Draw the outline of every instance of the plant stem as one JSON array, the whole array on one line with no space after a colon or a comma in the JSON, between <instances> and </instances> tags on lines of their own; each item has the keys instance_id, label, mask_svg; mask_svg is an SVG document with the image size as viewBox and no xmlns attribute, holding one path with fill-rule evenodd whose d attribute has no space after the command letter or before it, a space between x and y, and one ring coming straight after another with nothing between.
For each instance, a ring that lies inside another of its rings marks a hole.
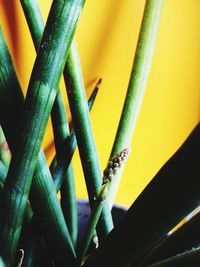
<instances>
[{"instance_id":1,"label":"plant stem","mask_svg":"<svg viewBox=\"0 0 200 267\"><path fill-rule=\"evenodd\" d=\"M61 260L66 258L66 248L71 241L68 232L62 212L52 180L44 154L41 149L38 160L36 171L35 170L31 191L30 200L35 213L39 216L41 225L43 226L44 233L48 239L47 245L51 248L54 257ZM1 96L0 101L1 101L0 118L3 129L4 130L11 149L12 151L14 148L14 138L16 131L17 125L21 118L23 105L23 100L22 93L7 46L3 37L2 31L0 31L0 83ZM29 219L32 212L29 205L25 212Z\"/></svg>"},{"instance_id":2,"label":"plant stem","mask_svg":"<svg viewBox=\"0 0 200 267\"><path fill-rule=\"evenodd\" d=\"M49 115L56 95L56 91L64 66L68 50L70 46L81 9L84 1L78 0L74 2L54 0L50 12L45 30L34 66L30 81L27 95L24 107L25 111L18 130L15 147L12 157L9 170L3 191L2 202L0 208L1 219L0 224L0 234L1 238L0 251L5 261L7 266L11 266L13 262L20 235L24 213L27 203L28 197L33 175ZM69 264L74 261L74 253L72 244L68 243L67 249ZM14 213L9 213L11 209Z\"/></svg>"},{"instance_id":3,"label":"plant stem","mask_svg":"<svg viewBox=\"0 0 200 267\"><path fill-rule=\"evenodd\" d=\"M81 266L84 261L84 258L86 254L91 241L93 236L94 236L94 232L103 208L105 201L105 199L102 199L97 197L95 202L94 203L92 210L91 217L90 215L89 221L87 226L86 231L83 238L83 243L82 241L81 246L79 252L77 256L77 267Z\"/></svg>"},{"instance_id":4,"label":"plant stem","mask_svg":"<svg viewBox=\"0 0 200 267\"><path fill-rule=\"evenodd\" d=\"M85 178L90 204L92 208L94 200L94 196L96 196L101 186L101 178L102 176L95 144L91 126L85 91L80 65L79 59L77 53L77 49L74 45L72 48L73 49L67 60L67 63L64 70L64 77L66 85L71 112L79 150L80 155ZM110 232L113 227L112 217L107 205L105 205L103 209L102 216L102 220L101 229L98 229L98 234L101 230L101 236L99 233L99 238L103 238ZM71 65L75 67L72 70Z\"/></svg>"},{"instance_id":5,"label":"plant stem","mask_svg":"<svg viewBox=\"0 0 200 267\"><path fill-rule=\"evenodd\" d=\"M65 186L66 192L65 199L62 199L61 204L63 212L69 231L74 247L76 247L77 240L78 234L78 227L77 206L75 188L73 169L72 165L70 162L68 168L61 178ZM54 104L52 111L52 121L56 151L57 164L59 164L59 156L62 152L65 141L70 135L69 126L66 117L66 113L59 107L63 106L58 103L63 103L61 93L56 96L57 101Z\"/></svg>"},{"instance_id":6,"label":"plant stem","mask_svg":"<svg viewBox=\"0 0 200 267\"><path fill-rule=\"evenodd\" d=\"M27 24L28 24L31 35L36 52L37 51L39 47L44 29L44 23L39 5L37 0L20 0L21 5L23 9L24 14L26 18Z\"/></svg>"},{"instance_id":7,"label":"plant stem","mask_svg":"<svg viewBox=\"0 0 200 267\"><path fill-rule=\"evenodd\" d=\"M76 209L72 206L74 205L73 198L72 198L74 194L73 189L75 187L71 186L71 184L72 181L69 179L65 179L62 184L61 191L61 205L66 221L71 219L71 224L73 228L74 226L75 217L74 220L72 216L76 216L77 218L77 213L75 213ZM99 86L100 85L96 85L88 101L88 106L90 111L91 110L98 92ZM69 165L68 169L68 173L72 171ZM77 241L77 235L76 238L75 241ZM69 230L70 232L70 228L68 225ZM77 228L75 229L78 229L78 225ZM77 242L73 243L76 244L76 243ZM67 204L69 203L70 205ZM75 200L76 202L76 199ZM73 241L73 238L72 239Z\"/></svg>"},{"instance_id":8,"label":"plant stem","mask_svg":"<svg viewBox=\"0 0 200 267\"><path fill-rule=\"evenodd\" d=\"M148 79L153 56L155 48L155 46L162 8L163 0L147 0L146 3L142 22L133 65L129 83L127 92L117 132L111 153L111 157L120 151L124 147L130 147L132 137L134 133L137 120L141 106L142 101ZM111 208L115 198L116 192L117 192L120 180L120 173L119 176L111 186L111 193L109 199L108 199L110 207Z\"/></svg>"},{"instance_id":9,"label":"plant stem","mask_svg":"<svg viewBox=\"0 0 200 267\"><path fill-rule=\"evenodd\" d=\"M68 233L60 205L58 201L57 196L47 164L42 151L39 151L41 155L37 163L38 167L34 174L34 177L31 189L31 191L36 192L30 196L31 203L35 213L40 212L40 218L39 223L43 226L44 234L49 237L47 244L53 252L53 255L59 255L56 257L65 259L65 248L68 243ZM17 78L11 58L1 31L0 32L0 83L1 96L0 101L0 118L3 129L8 137L9 145L12 151L14 147L14 138L16 131L17 124L20 120L23 106L22 92L19 84ZM32 216L32 212L29 205L27 205L25 218L27 218L29 222ZM58 242L55 244L55 239ZM40 161L41 158L45 160Z\"/></svg>"},{"instance_id":10,"label":"plant stem","mask_svg":"<svg viewBox=\"0 0 200 267\"><path fill-rule=\"evenodd\" d=\"M63 180L64 180L66 185L65 190L67 190L65 196L65 200L62 201L62 208L68 210L67 215L64 211L65 218L73 244L76 246L78 231L77 205L76 201L75 188L74 180L73 169L71 164L70 164L67 170L64 174ZM56 154L58 155L61 153L63 144L67 137L70 135L68 122L67 122L65 109L60 89L58 90L52 110L51 115L53 129L54 135L54 139L56 150ZM37 1L31 0L20 0L22 6L27 20L36 51L38 49L43 32L44 28L44 24L41 12ZM70 48L69 51L70 54ZM59 158L59 156L56 157Z\"/></svg>"},{"instance_id":11,"label":"plant stem","mask_svg":"<svg viewBox=\"0 0 200 267\"><path fill-rule=\"evenodd\" d=\"M199 158L200 144L199 140L200 132L200 123L198 125L179 149L160 170L128 210L116 227L112 231L105 240L83 266L88 267L114 266L121 267L131 262L134 266L142 256L158 243L172 228L190 212L199 205L199 188L200 184L199 175Z\"/></svg>"},{"instance_id":12,"label":"plant stem","mask_svg":"<svg viewBox=\"0 0 200 267\"><path fill-rule=\"evenodd\" d=\"M56 154L55 157L54 157L50 166L50 170L52 170L52 175L57 192L59 191L63 182L63 173L65 173L68 167L73 155L75 151L76 145L77 145L76 138L74 131L74 129L72 129L70 137L67 138L64 143L62 151L59 156L60 157L59 162L54 168L53 166L57 160L56 159ZM99 81L97 82L98 88L96 85L89 99L88 100L88 106L89 110L91 110L98 92L99 88Z\"/></svg>"},{"instance_id":13,"label":"plant stem","mask_svg":"<svg viewBox=\"0 0 200 267\"><path fill-rule=\"evenodd\" d=\"M104 205L106 200L109 195L109 190L110 186L114 180L118 172L122 167L126 161L129 155L130 151L128 148L124 149L118 154L109 161L105 170L104 169L103 183L98 193L95 197L95 201L92 210L86 230L81 245L79 252L77 256L77 265L78 267L82 265L89 246L95 230L96 226L98 222Z\"/></svg>"}]
</instances>

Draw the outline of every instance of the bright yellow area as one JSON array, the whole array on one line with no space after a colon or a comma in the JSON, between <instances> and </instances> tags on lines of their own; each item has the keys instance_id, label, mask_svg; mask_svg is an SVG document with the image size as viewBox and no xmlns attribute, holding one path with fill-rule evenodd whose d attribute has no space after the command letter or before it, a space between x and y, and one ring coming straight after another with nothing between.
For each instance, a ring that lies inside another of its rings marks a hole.
<instances>
[{"instance_id":1,"label":"bright yellow area","mask_svg":"<svg viewBox=\"0 0 200 267\"><path fill-rule=\"evenodd\" d=\"M154 60L147 88L132 145L132 153L126 166L116 201L126 205L130 205L159 169L180 145L199 120L200 108L200 0L166 0L164 4ZM102 169L106 165L114 139L127 87L139 30L144 4L144 0L128 0L124 1L108 0L95 1L87 0L76 34L87 92L89 96L98 76L103 78L103 83L91 115L92 123ZM35 58L35 54L29 32L20 6L19 1L12 1L0 0L0 21L8 41L23 89L26 91L31 71ZM78 197L86 197L86 193L82 171L77 150L73 161L76 178L77 191ZM53 142L52 131L49 123L44 142L44 148ZM49 6L49 0L39 0L44 13L47 17ZM50 149L47 156L49 160L53 157L54 150ZM67 106L66 94L64 94L66 106Z\"/></svg>"}]
</instances>

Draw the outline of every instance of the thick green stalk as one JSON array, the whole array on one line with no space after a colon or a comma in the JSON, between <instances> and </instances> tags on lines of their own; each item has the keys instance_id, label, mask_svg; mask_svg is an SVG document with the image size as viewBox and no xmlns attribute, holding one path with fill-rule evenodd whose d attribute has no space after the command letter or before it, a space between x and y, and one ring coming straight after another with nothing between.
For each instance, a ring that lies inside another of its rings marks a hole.
<instances>
[{"instance_id":1,"label":"thick green stalk","mask_svg":"<svg viewBox=\"0 0 200 267\"><path fill-rule=\"evenodd\" d=\"M63 179L65 182L65 189L67 189L65 200L61 202L65 212L64 211L65 218L69 231L71 237L75 247L76 244L78 233L77 203L76 202L75 188L73 170L72 165L70 164L65 174ZM52 109L51 116L54 135L54 139L56 150L56 154L60 154L64 142L69 135L70 135L68 122L67 121L65 109L60 89L58 89L57 95ZM21 0L21 5L22 5L31 34L36 50L38 49L43 32L44 28L44 24L41 12L37 1L31 0ZM68 211L66 215L65 209ZM70 48L69 51L70 54Z\"/></svg>"},{"instance_id":2,"label":"thick green stalk","mask_svg":"<svg viewBox=\"0 0 200 267\"><path fill-rule=\"evenodd\" d=\"M71 241L69 235L62 212L52 180L43 152L41 150L33 180L32 189L35 193L31 193L30 199L34 210L37 215L40 211L40 222L43 227L44 233L48 239L47 243L53 252L53 257L58 261L66 258L66 248ZM17 125L21 118L23 106L23 97L22 93L7 46L3 37L2 31L0 31L0 88L1 92L0 105L1 106L0 113L0 118L3 129L5 133L11 149L12 151L14 148L14 137L16 134ZM30 206L26 211L26 216L31 217L31 213Z\"/></svg>"},{"instance_id":3,"label":"thick green stalk","mask_svg":"<svg viewBox=\"0 0 200 267\"><path fill-rule=\"evenodd\" d=\"M72 46L72 51L68 57L66 65L64 71L64 75L68 96L74 127L81 159L83 169L90 201L91 206L97 193L101 186L101 178L102 176L97 153L93 135L91 126L84 85L82 76L80 64L77 52L76 46ZM101 237L103 237L109 233L113 227L113 224L110 212L107 205L105 205L102 212ZM70 67L74 65L74 68Z\"/></svg>"},{"instance_id":4,"label":"thick green stalk","mask_svg":"<svg viewBox=\"0 0 200 267\"><path fill-rule=\"evenodd\" d=\"M31 222L29 227L29 231L31 228L31 231L26 233L25 241L26 251L25 255L24 262L31 264L33 255L31 254L37 253L38 249L36 248L40 246L38 242L39 242L41 238L41 234L37 232L38 226L37 224L40 223L37 219L35 215L34 218ZM46 190L44 190L43 186L41 187L41 184L38 185L41 189L42 197L43 195L43 200L41 198L39 194L38 196L38 190L33 188L35 187L33 186L39 184L36 182L38 178L37 173L37 168L35 171L34 178L33 185L31 189L31 190L35 192L36 196L34 199L34 194L35 193L31 192L31 202L33 206L36 211L36 214L38 214L37 209L35 202L38 203L39 207L40 207L41 213L39 214L40 218L43 218L45 214L44 211L46 209L45 205L43 208L43 202L47 204L51 207L52 206L56 207L56 204L51 202L47 201L49 195L53 190L52 188L48 186L46 175L42 177L43 176L39 176L39 180L41 179L40 178L46 182ZM100 83L100 80L99 80L92 93L89 99L88 100L88 106L91 111L91 109L94 103L96 96L97 95ZM3 186L8 170L8 169L0 160L0 182ZM54 213L50 213L52 214L47 213L48 220L49 220L53 218L56 226L56 222L61 220L62 216L63 215L58 212ZM41 161L39 156L38 161L38 165L40 169L41 167ZM30 206L27 206L27 212L30 212ZM36 202L35 198L39 198ZM54 252L56 249L56 247L54 247ZM59 224L57 225L62 229ZM58 243L56 243L56 246L58 246ZM44 199L47 197L47 200ZM54 240L55 243L55 237L53 240ZM66 205L66 201L65 204L63 205ZM54 238L54 235L50 235L53 236Z\"/></svg>"},{"instance_id":5,"label":"thick green stalk","mask_svg":"<svg viewBox=\"0 0 200 267\"><path fill-rule=\"evenodd\" d=\"M40 246L39 243L41 240L41 234L38 230L38 224L36 216L34 216L29 226L29 230L27 232L25 239L25 244L26 251L24 260L24 264L28 264L28 266L33 266L30 264L34 263L34 257L37 256L37 253ZM99 80L98 82L90 97L88 101L88 106L91 111L94 102L99 88L100 82ZM65 189L62 184L62 189L61 194L64 194L68 195L64 198L65 202L69 197L70 199L70 194L69 189ZM64 211L68 212L69 207L66 208L62 210ZM60 218L59 215L56 215L52 218ZM69 163L65 163L67 164L64 164L66 171L66 166ZM66 207L66 203L64 203L63 206ZM59 181L62 181L61 177L60 177ZM66 184L64 184L64 186L69 186ZM62 204L62 197L61 199L61 206ZM68 154L68 151L64 152ZM57 242L55 246L58 246ZM60 182L59 185L63 183L61 182ZM76 136L73 133L74 137ZM72 213L69 210L70 214ZM1 167L0 170L1 171Z\"/></svg>"},{"instance_id":6,"label":"thick green stalk","mask_svg":"<svg viewBox=\"0 0 200 267\"><path fill-rule=\"evenodd\" d=\"M4 185L5 181L8 171L8 167L3 164L1 160L0 163L0 188L2 189ZM32 210L30 206L31 205L27 205L25 216L25 220L28 222L30 222L31 219L33 214Z\"/></svg>"},{"instance_id":7,"label":"thick green stalk","mask_svg":"<svg viewBox=\"0 0 200 267\"><path fill-rule=\"evenodd\" d=\"M26 207L33 174L36 164L44 133L48 119L56 94L58 85L64 66L68 50L70 46L83 3L81 0L73 1L68 1L54 0L52 6L45 30L34 66L30 81L27 95L24 107L25 111L18 130L15 146L9 170L3 192L2 202L0 208L1 219L0 224L0 235L1 237L0 252L9 267L12 264L20 235L24 213ZM68 244L68 248L65 253L68 253L69 264L74 261L74 254L72 244Z\"/></svg>"},{"instance_id":8,"label":"thick green stalk","mask_svg":"<svg viewBox=\"0 0 200 267\"><path fill-rule=\"evenodd\" d=\"M159 26L163 0L147 0L146 3L142 22L133 65L128 88L126 98L124 104L122 113L114 143L111 154L111 157L120 151L124 147L129 147L134 133L137 120L141 106L142 101L145 91L148 79L157 37L158 27ZM115 181L111 186L111 193L109 199L109 204L111 208L119 185L120 179L120 173L118 177Z\"/></svg>"},{"instance_id":9,"label":"thick green stalk","mask_svg":"<svg viewBox=\"0 0 200 267\"><path fill-rule=\"evenodd\" d=\"M151 267L187 267L191 266L194 267L198 267L200 262L200 248L196 248L185 252L186 253L178 254L178 255L164 260L154 264L148 266Z\"/></svg>"}]
</instances>

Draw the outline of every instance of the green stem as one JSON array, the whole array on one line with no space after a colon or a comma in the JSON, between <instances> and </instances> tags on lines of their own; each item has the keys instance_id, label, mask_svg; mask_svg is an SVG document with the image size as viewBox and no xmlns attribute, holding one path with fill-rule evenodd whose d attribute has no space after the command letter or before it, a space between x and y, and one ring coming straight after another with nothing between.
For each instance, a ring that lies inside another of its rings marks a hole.
<instances>
[{"instance_id":1,"label":"green stem","mask_svg":"<svg viewBox=\"0 0 200 267\"><path fill-rule=\"evenodd\" d=\"M104 169L103 183L98 193L95 198L95 202L93 207L92 210L83 240L81 244L81 248L79 252L77 257L78 259L78 266L82 265L87 251L94 233L95 229L100 217L103 207L104 204L110 192L110 186L114 180L116 175L120 170L126 161L130 153L130 149L129 148L125 148L116 155L109 161L105 170Z\"/></svg>"},{"instance_id":2,"label":"green stem","mask_svg":"<svg viewBox=\"0 0 200 267\"><path fill-rule=\"evenodd\" d=\"M79 69L81 69L76 46L73 45L71 54L68 56L67 63L64 70L64 75L68 96L72 117L78 145L80 155L85 178L87 188L91 207L94 201L94 196L96 196L101 186L101 171L93 135L91 125L87 103L82 75ZM113 226L112 217L107 205L105 205L102 212L101 237L98 238L103 238L112 230ZM71 66L75 66L72 70Z\"/></svg>"},{"instance_id":3,"label":"green stem","mask_svg":"<svg viewBox=\"0 0 200 267\"><path fill-rule=\"evenodd\" d=\"M1 239L0 248L0 252L8 266L12 265L20 235L23 219L33 175L48 119L56 94L58 85L64 66L67 55L75 30L76 25L83 5L83 1L79 0L73 2L69 1L54 0L51 9L41 44L33 69L30 81L27 95L24 107L25 111L18 130L15 147L5 185L3 191L3 195L0 210L1 217L0 226L0 233ZM68 243L67 251L69 263L74 261L74 253L72 244Z\"/></svg>"},{"instance_id":4,"label":"green stem","mask_svg":"<svg viewBox=\"0 0 200 267\"><path fill-rule=\"evenodd\" d=\"M63 178L67 187L64 188L67 189L65 201L66 201L67 207L62 200L62 207L67 209L69 211L68 213L64 212L65 218L73 244L76 245L78 232L77 204L76 201L75 188L73 170L71 163ZM57 95L52 109L51 116L54 135L54 140L56 149L56 153L58 156L61 152L63 144L67 137L70 135L68 122L67 122L65 109L60 89L58 89ZM22 6L26 17L35 47L37 52L44 29L44 24L41 12L37 1L31 0L20 0ZM70 54L70 48L69 51Z\"/></svg>"},{"instance_id":5,"label":"green stem","mask_svg":"<svg viewBox=\"0 0 200 267\"><path fill-rule=\"evenodd\" d=\"M39 172L35 171L32 187L32 191L35 186L40 186L34 190L36 191L35 197L30 197L31 202L36 214L38 209L41 212L40 223L44 228L44 234L51 237L50 243L49 241L47 245L51 245L54 254L58 255L58 258L64 259L66 254L65 248L70 241L68 241L68 234L62 213L52 181L52 178L49 172L47 163L41 162L39 157L38 164L37 162ZM8 137L9 146L13 151L14 138L16 134L16 126L20 119L23 106L23 100L20 85L19 85L11 58L1 31L0 32L0 89L1 93L0 104L0 119L3 129ZM26 209L26 215L25 217L29 222L32 214L29 204ZM5 175L5 167L4 169L2 174ZM55 240L57 240L57 243L55 247ZM42 150L39 154L43 154ZM38 178L40 181L36 182ZM41 173L40 170L44 170Z\"/></svg>"},{"instance_id":6,"label":"green stem","mask_svg":"<svg viewBox=\"0 0 200 267\"><path fill-rule=\"evenodd\" d=\"M77 218L77 209L76 205L75 207L73 206L78 204L74 203L73 199L74 191L73 193L74 187L75 186L71 186L71 182L74 182L69 179L65 179L62 185L61 190L61 204L62 208L66 221L68 220L72 223L68 226L70 232L70 226L71 224L71 227L75 227L74 222ZM99 80L93 91L88 101L88 105L90 111L94 103L99 87ZM77 232L75 237L74 235L74 240L72 234L72 240L77 241ZM69 165L67 172L69 172L69 174L72 170ZM75 229L74 228L74 232L72 228L71 232L74 233L75 233ZM73 216L76 216L76 218L73 218ZM75 228L78 229L78 227ZM73 243L76 244L76 242ZM76 203L76 198L75 201ZM75 212L76 210L76 214Z\"/></svg>"},{"instance_id":7,"label":"green stem","mask_svg":"<svg viewBox=\"0 0 200 267\"><path fill-rule=\"evenodd\" d=\"M80 249L77 256L77 267L81 266L84 261L84 258L87 252L89 246L94 235L94 233L95 229L100 217L105 201L105 200L98 198L97 199L94 203L92 210L87 227L81 245Z\"/></svg>"},{"instance_id":8,"label":"green stem","mask_svg":"<svg viewBox=\"0 0 200 267\"><path fill-rule=\"evenodd\" d=\"M62 179L65 185L66 192L65 199L61 201L63 213L64 213L65 220L67 224L72 241L75 248L78 234L78 225L77 210L77 206L75 188L73 169L71 162L66 171L63 175ZM62 100L61 93L59 93L56 98L58 102L54 102L54 106L52 110L52 122L54 135L54 139L56 150L56 158L59 159L59 156L62 152L64 142L70 136L68 121L67 123L66 115L60 107L63 107L58 103L63 103ZM57 164L60 164L58 159ZM67 209L67 214L66 212Z\"/></svg>"},{"instance_id":9,"label":"green stem","mask_svg":"<svg viewBox=\"0 0 200 267\"><path fill-rule=\"evenodd\" d=\"M52 162L53 164L55 161L56 160L58 162L54 169L51 163L50 168L52 171L52 175L54 182L55 188L57 192L59 191L63 182L63 178L69 166L76 147L76 138L74 133L72 131L72 133L65 141L63 145L63 148L60 154L58 155L57 156L59 156L59 159L57 159L56 154Z\"/></svg>"},{"instance_id":10,"label":"green stem","mask_svg":"<svg viewBox=\"0 0 200 267\"><path fill-rule=\"evenodd\" d=\"M48 239L47 245L49 246L53 252L53 256L59 260L66 258L66 247L68 247L71 242L62 212L52 180L43 152L41 150L34 177L31 191L34 190L34 194L31 194L30 199L35 213L41 212L40 222L43 227L44 233ZM14 148L14 137L16 134L17 123L20 121L23 110L23 96L8 49L3 36L2 31L0 31L0 83L1 97L0 99L1 103L0 116L1 124L5 133L11 149L12 151ZM31 213L30 206L26 211L26 215L29 219L32 212Z\"/></svg>"},{"instance_id":11,"label":"green stem","mask_svg":"<svg viewBox=\"0 0 200 267\"><path fill-rule=\"evenodd\" d=\"M0 161L0 188L2 189L4 185L5 181L8 171L8 167L4 165L2 161ZM26 212L25 211L25 216L26 222L30 222L31 219L33 214L32 210L30 206L31 205L27 205Z\"/></svg>"},{"instance_id":12,"label":"green stem","mask_svg":"<svg viewBox=\"0 0 200 267\"><path fill-rule=\"evenodd\" d=\"M100 217L107 197L108 195L108 189L110 182L108 181L107 180L106 184L103 184L100 189L95 199L92 209L88 224L82 241L81 244L77 257L77 267L80 267L84 262L84 258L86 254L92 239L94 235L95 230Z\"/></svg>"},{"instance_id":13,"label":"green stem","mask_svg":"<svg viewBox=\"0 0 200 267\"><path fill-rule=\"evenodd\" d=\"M74 129L72 129L70 137L67 138L64 143L62 151L59 156L59 163L54 167L56 160L57 162L56 155L55 155L50 166L50 170L52 170L52 175L57 192L59 191L63 182L63 175L66 171L67 170L73 155L75 151L76 145L77 145L76 138L74 131ZM95 100L99 89L99 80L93 91L89 99L88 100L88 106L89 110L91 110L93 106Z\"/></svg>"},{"instance_id":14,"label":"green stem","mask_svg":"<svg viewBox=\"0 0 200 267\"><path fill-rule=\"evenodd\" d=\"M66 158L66 153L68 156L69 152L67 149L64 149L64 154L62 158L63 158L63 164L60 163L62 163L61 161L58 165L58 169L60 165L62 171L60 172L60 176L56 176L57 180L58 178L57 183L58 183L56 187L58 192L60 189L60 187L62 183L62 179L63 175L62 175L67 169L67 167L70 161L66 162L65 162ZM92 93L88 101L88 106L91 111L91 109L94 103L96 96L97 95L100 83L100 80L99 80ZM32 244L38 240L40 240L40 235L36 238L28 241L26 249L25 260L26 262L27 258L27 253L33 253L30 251L33 248L38 246L38 244ZM65 194L67 194L66 199L71 197L70 196L69 189L67 189L64 193ZM33 224L31 221L32 225L30 228L37 229L37 225L35 225L35 221ZM42 207L41 206L42 200L39 199L38 203L41 211L42 211ZM62 216L58 214L56 216L56 214L52 217L55 218L60 219ZM72 130L72 134L74 137L73 139L76 141L74 132ZM71 207L67 207L67 209L62 209L67 212L69 211L67 210ZM63 186L62 184L62 189L61 194L63 194ZM56 248L54 248L55 251L58 246L58 244L56 244ZM56 185L56 180L54 180L54 184ZM47 197L49 193L49 192L47 189ZM37 192L35 192L35 196L37 197ZM63 201L61 197L61 206ZM66 206L66 203L64 203L63 206ZM36 175L34 179L38 178L37 177ZM30 262L30 259L28 259L28 262ZM43 180L47 180L45 179L43 178ZM45 190L42 191L45 192ZM44 195L44 194L45 193L41 194ZM73 153L71 156L72 157ZM42 212L41 215L42 217ZM48 231L51 232L53 231Z\"/></svg>"},{"instance_id":15,"label":"green stem","mask_svg":"<svg viewBox=\"0 0 200 267\"><path fill-rule=\"evenodd\" d=\"M135 130L136 124L141 106L142 101L146 88L155 47L155 46L162 8L163 0L147 0L146 3L142 22L133 65L128 88L126 98L124 104L122 113L114 143L111 154L111 157L120 151L124 147L129 147ZM111 208L115 198L116 192L117 192L120 180L120 173L118 177L115 181L111 186L111 193L109 199L109 204Z\"/></svg>"},{"instance_id":16,"label":"green stem","mask_svg":"<svg viewBox=\"0 0 200 267\"><path fill-rule=\"evenodd\" d=\"M199 140L200 132L200 124L198 124L183 144L173 156L169 159L139 196L128 210L119 223L107 237L95 252L87 261L83 267L122 266L127 266L128 263L132 263L135 267L141 257L153 247L179 222L189 213L197 207L199 203L199 189L200 185L199 174L199 158L200 144ZM183 179L183 177L190 177L190 179Z\"/></svg>"}]
</instances>

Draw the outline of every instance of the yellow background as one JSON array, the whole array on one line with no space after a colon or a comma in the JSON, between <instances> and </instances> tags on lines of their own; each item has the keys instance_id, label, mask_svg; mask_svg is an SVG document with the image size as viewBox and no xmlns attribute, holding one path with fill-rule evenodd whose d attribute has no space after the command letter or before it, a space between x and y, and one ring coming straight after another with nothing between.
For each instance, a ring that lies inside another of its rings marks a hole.
<instances>
[{"instance_id":1,"label":"yellow background","mask_svg":"<svg viewBox=\"0 0 200 267\"><path fill-rule=\"evenodd\" d=\"M131 204L157 171L181 144L199 120L200 108L200 0L165 0L161 20L155 54L148 84L132 145L132 152L125 169L116 202L127 205ZM144 0L87 0L76 34L87 92L89 96L98 77L103 77L103 82L91 115L93 128L101 165L103 169L108 159L116 131L127 87L144 6ZM17 70L22 87L26 91L35 56L34 50L30 36L20 4L18 0L0 0L0 21L9 44ZM73 159L76 178L77 193L79 197L87 197L80 163L77 150ZM52 145L52 129L49 123L43 146L47 152L49 162L54 153ZM40 4L45 17L47 16L51 0L40 0ZM66 94L63 89L63 94L67 108Z\"/></svg>"}]
</instances>

